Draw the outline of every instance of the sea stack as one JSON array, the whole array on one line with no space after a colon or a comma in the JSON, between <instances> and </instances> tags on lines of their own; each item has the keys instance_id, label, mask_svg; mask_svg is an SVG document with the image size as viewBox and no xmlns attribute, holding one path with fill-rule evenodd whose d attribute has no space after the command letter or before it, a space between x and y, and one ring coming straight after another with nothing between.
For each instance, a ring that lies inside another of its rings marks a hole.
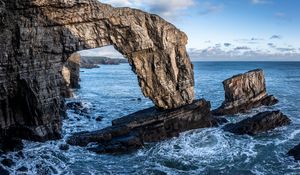
<instances>
[{"instance_id":1,"label":"sea stack","mask_svg":"<svg viewBox=\"0 0 300 175\"><path fill-rule=\"evenodd\" d=\"M266 88L266 84L263 70L259 69L255 69L245 73L236 75L228 79L223 81L223 85L225 92L225 100L222 105L218 108L212 111L213 114L217 116L226 115L230 115L245 112L252 109L263 105L270 106L279 102L274 96L267 94Z\"/></svg>"}]
</instances>

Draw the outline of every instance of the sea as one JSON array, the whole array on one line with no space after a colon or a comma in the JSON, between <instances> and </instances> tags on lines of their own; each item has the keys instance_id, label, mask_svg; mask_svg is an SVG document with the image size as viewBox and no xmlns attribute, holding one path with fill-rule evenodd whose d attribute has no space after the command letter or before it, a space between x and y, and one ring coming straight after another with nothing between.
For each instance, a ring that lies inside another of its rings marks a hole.
<instances>
[{"instance_id":1,"label":"sea","mask_svg":"<svg viewBox=\"0 0 300 175\"><path fill-rule=\"evenodd\" d=\"M113 65L102 65L98 68L92 69L81 69L80 82L81 88L74 91L75 97L66 100L66 102L81 102L88 110L89 116L80 116L71 110L67 110L68 118L63 121L63 139L56 141L50 141L43 143L24 141L25 146L22 157L16 151L5 155L0 158L11 158L16 163L8 170L13 174L22 174L16 170L24 165L29 171L23 174L30 174L46 175L50 174L69 175L125 175L129 174L138 175L217 175L221 174L230 175L281 175L285 174L294 175L300 174L300 163L287 155L288 150L300 143L300 62L193 62L195 77L195 92L196 98L204 98L210 101L213 109L221 105L224 98L224 93L222 81L236 74L243 73L253 69L260 68L264 70L268 93L277 97L280 102L274 106L254 109L245 114L239 114L226 117L230 123L238 122L259 112L270 110L280 110L292 120L293 124L254 136L242 135L236 135L223 131L222 126L214 128L197 129L182 133L178 137L155 143L146 144L144 148L129 153L116 155L96 154L83 147L70 146L70 150L64 151L59 149L59 145L64 143L67 137L76 132L97 130L111 125L112 120L143 109L153 106L152 102L143 96L139 87L136 75L131 71L131 67L127 64ZM98 116L104 117L102 121L95 121Z\"/></svg>"}]
</instances>

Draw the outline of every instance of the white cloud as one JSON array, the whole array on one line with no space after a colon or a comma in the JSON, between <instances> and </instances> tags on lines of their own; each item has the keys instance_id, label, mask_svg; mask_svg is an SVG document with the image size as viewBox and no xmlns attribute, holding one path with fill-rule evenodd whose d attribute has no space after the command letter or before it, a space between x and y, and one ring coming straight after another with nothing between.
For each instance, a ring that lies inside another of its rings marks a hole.
<instances>
[{"instance_id":1,"label":"white cloud","mask_svg":"<svg viewBox=\"0 0 300 175\"><path fill-rule=\"evenodd\" d=\"M202 48L198 48L188 49L188 53L193 60L224 60L222 61L229 60L254 60L296 60L300 58L300 49L292 45L288 45L284 42L274 41L276 43L270 42L262 38L254 38L253 36L250 40L258 40L259 42L253 44L248 42L249 39L241 39L234 40L220 45L221 44L208 43L207 47Z\"/></svg>"}]
</instances>

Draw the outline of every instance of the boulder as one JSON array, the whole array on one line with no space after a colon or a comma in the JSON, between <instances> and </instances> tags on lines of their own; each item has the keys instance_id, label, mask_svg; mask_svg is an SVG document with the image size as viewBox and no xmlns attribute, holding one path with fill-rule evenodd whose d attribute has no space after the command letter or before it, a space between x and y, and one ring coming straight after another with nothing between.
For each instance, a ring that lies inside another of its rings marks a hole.
<instances>
[{"instance_id":1,"label":"boulder","mask_svg":"<svg viewBox=\"0 0 300 175\"><path fill-rule=\"evenodd\" d=\"M149 108L112 121L112 126L97 131L76 133L67 139L67 142L72 145L86 146L90 143L97 143L96 146L90 147L89 150L99 153L113 153L124 152L139 148L143 146L145 142L154 142L177 136L182 132L193 129L218 126L221 121L211 115L209 102L203 99L195 101L191 104L174 109L164 110L160 110L154 107Z\"/></svg>"},{"instance_id":2,"label":"boulder","mask_svg":"<svg viewBox=\"0 0 300 175\"><path fill-rule=\"evenodd\" d=\"M293 156L295 160L300 160L300 144L299 144L293 148L290 150L289 150L288 154L289 156Z\"/></svg>"},{"instance_id":3,"label":"boulder","mask_svg":"<svg viewBox=\"0 0 300 175\"><path fill-rule=\"evenodd\" d=\"M89 113L90 115L90 109L86 107L85 108L82 102L70 102L66 104L66 109L72 110L75 114L77 114L81 116L86 116L84 117L90 118Z\"/></svg>"},{"instance_id":4,"label":"boulder","mask_svg":"<svg viewBox=\"0 0 300 175\"><path fill-rule=\"evenodd\" d=\"M224 130L232 133L240 135L244 134L253 135L271 130L285 125L290 125L291 121L288 117L279 111L265 111L267 112L262 112L250 118L245 119L237 123L233 124L228 124L223 127Z\"/></svg>"},{"instance_id":5,"label":"boulder","mask_svg":"<svg viewBox=\"0 0 300 175\"><path fill-rule=\"evenodd\" d=\"M213 115L219 116L224 115L229 115L246 112L252 109L263 105L268 106L274 105L279 101L273 96L267 94L266 89L266 85L263 70L257 69L242 74L236 75L228 79L223 81L223 84L225 92L225 100L220 107L212 111Z\"/></svg>"}]
</instances>

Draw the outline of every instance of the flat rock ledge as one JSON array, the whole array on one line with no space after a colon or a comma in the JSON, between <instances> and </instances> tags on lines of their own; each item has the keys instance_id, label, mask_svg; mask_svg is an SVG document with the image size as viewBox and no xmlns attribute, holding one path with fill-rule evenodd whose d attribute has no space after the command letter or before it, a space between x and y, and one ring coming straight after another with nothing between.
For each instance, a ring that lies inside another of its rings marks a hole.
<instances>
[{"instance_id":1,"label":"flat rock ledge","mask_svg":"<svg viewBox=\"0 0 300 175\"><path fill-rule=\"evenodd\" d=\"M71 145L83 146L92 145L89 143L97 143L93 146L89 146L88 149L97 153L123 153L143 147L145 142L154 142L173 137L179 136L179 133L189 130L198 128L215 127L224 122L225 119L218 119L212 116L210 110L210 102L203 99L192 102L192 104L183 106L175 109L163 110L159 110L154 107L139 111L124 117L112 121L112 126L97 131L76 133L67 139L67 143Z\"/></svg>"},{"instance_id":2,"label":"flat rock ledge","mask_svg":"<svg viewBox=\"0 0 300 175\"><path fill-rule=\"evenodd\" d=\"M235 134L241 135L246 134L251 135L255 135L259 133L265 132L282 126L288 125L292 122L291 121L288 117L281 112L279 111L268 111L264 112L261 112L250 118L245 119L240 122L233 124L228 124L223 127L224 130Z\"/></svg>"},{"instance_id":3,"label":"flat rock ledge","mask_svg":"<svg viewBox=\"0 0 300 175\"><path fill-rule=\"evenodd\" d=\"M212 111L213 115L219 116L226 115L231 115L239 113L244 113L252 109L252 108L256 108L262 106L271 106L279 102L273 95L268 95L266 91L266 85L263 70L259 69L255 69L250 71L243 74L236 75L228 79L223 81L223 84L225 92L225 100L220 107Z\"/></svg>"},{"instance_id":4,"label":"flat rock ledge","mask_svg":"<svg viewBox=\"0 0 300 175\"><path fill-rule=\"evenodd\" d=\"M290 150L289 150L288 154L289 156L293 156L295 160L300 160L300 144L299 144L293 148Z\"/></svg>"}]
</instances>

